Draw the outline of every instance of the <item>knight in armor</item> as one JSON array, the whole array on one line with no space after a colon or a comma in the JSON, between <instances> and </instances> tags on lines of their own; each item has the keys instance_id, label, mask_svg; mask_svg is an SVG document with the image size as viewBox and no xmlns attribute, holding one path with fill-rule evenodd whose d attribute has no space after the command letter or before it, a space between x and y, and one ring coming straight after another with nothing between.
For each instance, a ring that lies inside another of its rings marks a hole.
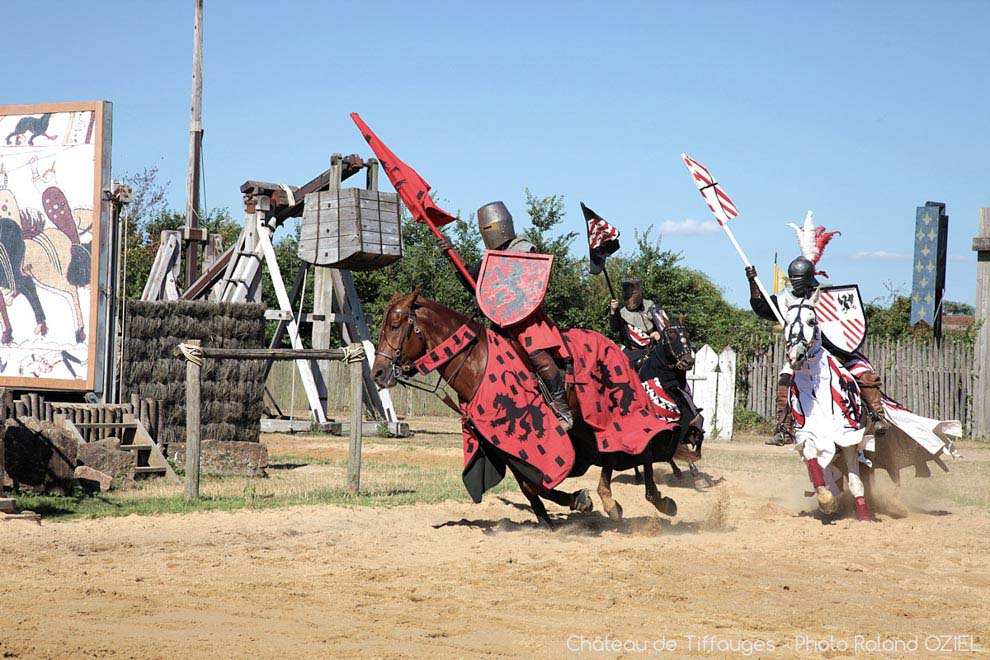
<instances>
[{"instance_id":1,"label":"knight in armor","mask_svg":"<svg viewBox=\"0 0 990 660\"><path fill-rule=\"evenodd\" d=\"M626 353L635 366L639 366L651 346L660 339L658 327L651 312L656 306L654 301L644 298L640 280L636 279L622 280L621 287L623 300L621 305L616 299L610 300L609 326L613 336L617 336Z\"/></svg>"},{"instance_id":2,"label":"knight in armor","mask_svg":"<svg viewBox=\"0 0 990 660\"><path fill-rule=\"evenodd\" d=\"M755 267L746 267L746 274L749 281L751 307L757 315L768 320L777 320L770 305L775 305L782 313L803 299L810 299L821 285L816 276L815 266L812 261L804 257L798 257L788 265L788 276L792 289L770 297L769 301L763 296L756 282L757 274ZM870 364L859 351L851 353L841 350L823 336L822 341L826 349L844 363L849 368L855 361L860 368L850 371L854 374L862 392L862 397L872 421L875 433L880 436L887 431L887 423L881 401L881 378L871 367L863 369ZM776 434L767 444L783 445L794 442L793 420L789 413L788 399L792 376L791 368L785 365L780 373L775 397L777 420Z\"/></svg>"},{"instance_id":3,"label":"knight in armor","mask_svg":"<svg viewBox=\"0 0 990 660\"><path fill-rule=\"evenodd\" d=\"M565 431L573 427L573 417L568 402L563 373L561 369L570 359L559 329L549 318L541 307L524 321L507 329L527 354L531 364L547 390L551 406ZM513 251L535 253L536 247L527 235L515 233L512 216L502 200L483 205L476 213L481 236L487 250ZM481 263L468 266L473 277L477 280ZM449 239L444 238L439 241L441 249L449 248ZM462 284L468 284L462 279Z\"/></svg>"},{"instance_id":4,"label":"knight in armor","mask_svg":"<svg viewBox=\"0 0 990 660\"><path fill-rule=\"evenodd\" d=\"M625 353L643 381L656 378L667 394L674 400L681 414L682 429L685 434L694 423L701 427L700 410L695 406L692 393L683 371L673 368L656 355L653 349L662 338L660 333L671 325L668 315L662 307L643 295L640 279L628 279L621 282L622 304L614 299L610 301L609 325L613 334L619 337Z\"/></svg>"}]
</instances>

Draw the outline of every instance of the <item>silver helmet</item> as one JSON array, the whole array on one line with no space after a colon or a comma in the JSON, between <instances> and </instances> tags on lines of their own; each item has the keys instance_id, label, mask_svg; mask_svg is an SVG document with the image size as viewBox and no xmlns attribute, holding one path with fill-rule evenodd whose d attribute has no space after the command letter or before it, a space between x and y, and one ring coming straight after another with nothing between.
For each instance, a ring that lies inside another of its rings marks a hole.
<instances>
[{"instance_id":1,"label":"silver helmet","mask_svg":"<svg viewBox=\"0 0 990 660\"><path fill-rule=\"evenodd\" d=\"M478 225L486 248L496 250L504 246L516 236L511 215L504 203L499 200L480 207L477 212Z\"/></svg>"}]
</instances>

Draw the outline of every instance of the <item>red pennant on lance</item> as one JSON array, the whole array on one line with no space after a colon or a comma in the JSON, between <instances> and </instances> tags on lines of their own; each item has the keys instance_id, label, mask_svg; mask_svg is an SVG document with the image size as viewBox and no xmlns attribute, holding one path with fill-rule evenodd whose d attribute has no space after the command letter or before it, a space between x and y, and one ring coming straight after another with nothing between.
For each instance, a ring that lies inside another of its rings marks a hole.
<instances>
[{"instance_id":1,"label":"red pennant on lance","mask_svg":"<svg viewBox=\"0 0 990 660\"><path fill-rule=\"evenodd\" d=\"M350 116L381 163L383 169L405 205L416 220L423 223L427 217L438 227L454 222L458 219L437 206L429 195L430 187L415 170L399 159L371 130L357 113L351 113Z\"/></svg>"},{"instance_id":2,"label":"red pennant on lance","mask_svg":"<svg viewBox=\"0 0 990 660\"><path fill-rule=\"evenodd\" d=\"M732 201L707 169L701 164L682 153L681 156L686 166L693 178L699 190L718 222L724 225L731 219L740 215Z\"/></svg>"}]
</instances>

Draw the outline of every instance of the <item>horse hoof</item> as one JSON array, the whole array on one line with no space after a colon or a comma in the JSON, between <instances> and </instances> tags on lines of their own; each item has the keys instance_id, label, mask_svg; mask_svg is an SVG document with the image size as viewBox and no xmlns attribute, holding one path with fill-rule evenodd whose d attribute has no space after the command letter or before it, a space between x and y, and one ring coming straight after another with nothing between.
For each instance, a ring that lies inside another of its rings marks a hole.
<instances>
[{"instance_id":1,"label":"horse hoof","mask_svg":"<svg viewBox=\"0 0 990 660\"><path fill-rule=\"evenodd\" d=\"M832 514L838 510L838 501L826 487L822 486L816 488L817 501L820 509L823 513Z\"/></svg>"},{"instance_id":2,"label":"horse hoof","mask_svg":"<svg viewBox=\"0 0 990 660\"><path fill-rule=\"evenodd\" d=\"M8 345L12 343L12 329L5 329L0 340L4 345Z\"/></svg>"},{"instance_id":3,"label":"horse hoof","mask_svg":"<svg viewBox=\"0 0 990 660\"><path fill-rule=\"evenodd\" d=\"M587 513L593 511L593 502L590 493L587 489L582 489L575 494L571 509L583 513Z\"/></svg>"},{"instance_id":4,"label":"horse hoof","mask_svg":"<svg viewBox=\"0 0 990 660\"><path fill-rule=\"evenodd\" d=\"M47 336L48 330L46 322L42 322L36 327L35 334L42 336L42 337Z\"/></svg>"},{"instance_id":5,"label":"horse hoof","mask_svg":"<svg viewBox=\"0 0 990 660\"><path fill-rule=\"evenodd\" d=\"M607 512L609 518L613 521L618 522L622 520L622 508L620 504L616 501L615 507Z\"/></svg>"},{"instance_id":6,"label":"horse hoof","mask_svg":"<svg viewBox=\"0 0 990 660\"><path fill-rule=\"evenodd\" d=\"M657 508L664 514L672 517L676 516L678 511L676 502L672 498L666 497L661 498L661 506Z\"/></svg>"},{"instance_id":7,"label":"horse hoof","mask_svg":"<svg viewBox=\"0 0 990 660\"><path fill-rule=\"evenodd\" d=\"M76 343L84 343L86 340L86 334L84 328L79 328L76 333Z\"/></svg>"}]
</instances>

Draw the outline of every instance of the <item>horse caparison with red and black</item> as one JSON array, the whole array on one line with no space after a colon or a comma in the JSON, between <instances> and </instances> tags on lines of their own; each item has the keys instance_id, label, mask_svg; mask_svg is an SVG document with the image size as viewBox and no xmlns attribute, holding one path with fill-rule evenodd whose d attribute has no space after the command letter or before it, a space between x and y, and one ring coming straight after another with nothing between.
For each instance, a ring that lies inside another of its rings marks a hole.
<instances>
[{"instance_id":1,"label":"horse caparison with red and black","mask_svg":"<svg viewBox=\"0 0 990 660\"><path fill-rule=\"evenodd\" d=\"M421 297L418 290L405 296L396 293L385 310L373 371L374 380L379 387L388 388L398 383L401 377L415 375L413 363L439 345L465 324L472 325L476 336L471 345L438 369L439 374L457 394L462 403L470 401L478 390L488 360L488 343L484 329L481 324L434 301ZM613 471L648 465L661 453L671 457L680 449L676 432L666 431L657 434L650 442L650 448L638 455L600 451L590 428L582 421L578 399L574 392L569 390L569 403L575 414L575 425L568 433L575 451L576 459L568 477L582 476L592 464L601 467L601 476L597 490L606 513L614 520L621 520L622 508L611 494L611 480ZM587 489L569 493L546 488L529 480L516 458L489 445L485 450L499 454L515 478L540 522L552 528L552 524L541 497L579 512L591 511L593 505ZM660 494L650 469L645 471L645 498L662 513L673 516L678 511L674 500ZM525 352L517 348L521 358L525 361Z\"/></svg>"}]
</instances>

